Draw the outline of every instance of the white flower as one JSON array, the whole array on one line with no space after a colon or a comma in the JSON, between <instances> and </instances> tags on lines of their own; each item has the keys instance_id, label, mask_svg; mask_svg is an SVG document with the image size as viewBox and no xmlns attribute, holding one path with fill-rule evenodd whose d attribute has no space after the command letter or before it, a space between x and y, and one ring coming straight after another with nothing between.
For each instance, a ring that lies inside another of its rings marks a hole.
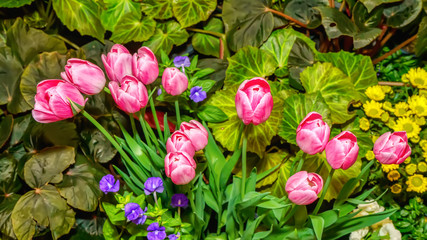
<instances>
[{"instance_id":1,"label":"white flower","mask_svg":"<svg viewBox=\"0 0 427 240\"><path fill-rule=\"evenodd\" d=\"M381 228L379 232L379 236L387 236L388 234L390 240L401 240L402 236L400 232L394 227L393 223L385 223Z\"/></svg>"},{"instance_id":2,"label":"white flower","mask_svg":"<svg viewBox=\"0 0 427 240\"><path fill-rule=\"evenodd\" d=\"M361 240L367 235L369 231L369 227L365 227L365 228L357 230L351 233L350 236L349 240Z\"/></svg>"}]
</instances>

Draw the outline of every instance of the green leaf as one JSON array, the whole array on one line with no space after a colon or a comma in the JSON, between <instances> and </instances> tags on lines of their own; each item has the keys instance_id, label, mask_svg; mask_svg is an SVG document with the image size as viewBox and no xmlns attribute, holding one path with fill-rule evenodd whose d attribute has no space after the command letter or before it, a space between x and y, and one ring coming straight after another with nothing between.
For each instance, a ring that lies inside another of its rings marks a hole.
<instances>
[{"instance_id":1,"label":"green leaf","mask_svg":"<svg viewBox=\"0 0 427 240\"><path fill-rule=\"evenodd\" d=\"M292 0L287 2L284 13L289 16L307 25L307 28L312 29L316 28L321 25L321 21L319 12L313 7L324 6L328 6L328 0Z\"/></svg>"},{"instance_id":2,"label":"green leaf","mask_svg":"<svg viewBox=\"0 0 427 240\"><path fill-rule=\"evenodd\" d=\"M416 39L415 46L415 52L417 56L420 56L426 53L427 52L427 48L424 46L427 46L427 17L425 16L422 20L419 27L417 41Z\"/></svg>"},{"instance_id":3,"label":"green leaf","mask_svg":"<svg viewBox=\"0 0 427 240\"><path fill-rule=\"evenodd\" d=\"M28 114L21 116L14 119L14 123L12 133L10 137L10 139L9 144L13 146L21 142L22 140L22 138L26 131L32 118L32 116L31 114Z\"/></svg>"},{"instance_id":4,"label":"green leaf","mask_svg":"<svg viewBox=\"0 0 427 240\"><path fill-rule=\"evenodd\" d=\"M234 150L238 136L239 128L241 121L237 115L235 104L235 95L239 85L235 85L224 90L218 91L212 96L206 104L215 106L219 108L228 116L229 120L221 123L209 123L209 126L212 130L216 140L229 150ZM272 138L276 135L281 118L281 114L283 107L283 103L278 97L273 97L274 105L272 112L268 120L262 124L256 125L251 124L247 126L246 134L248 137L248 143L247 150L255 153L261 156L265 153L265 148L269 145Z\"/></svg>"},{"instance_id":5,"label":"green leaf","mask_svg":"<svg viewBox=\"0 0 427 240\"><path fill-rule=\"evenodd\" d=\"M141 18L137 16L133 15L127 15L121 19L117 24L114 29L113 33L110 39L117 43L126 43L131 41L140 42L148 40L154 33L156 26L156 22L151 18L147 17Z\"/></svg>"},{"instance_id":6,"label":"green leaf","mask_svg":"<svg viewBox=\"0 0 427 240\"><path fill-rule=\"evenodd\" d=\"M13 231L11 216L13 209L21 196L21 195L17 194L13 194L3 200L0 204L0 232L5 235L11 238L16 239L16 235Z\"/></svg>"},{"instance_id":7,"label":"green leaf","mask_svg":"<svg viewBox=\"0 0 427 240\"><path fill-rule=\"evenodd\" d=\"M322 24L324 27L329 39L337 38L343 35L350 36L354 36L358 30L356 26L346 15L335 8L325 6L323 7L317 7L322 17Z\"/></svg>"},{"instance_id":8,"label":"green leaf","mask_svg":"<svg viewBox=\"0 0 427 240\"><path fill-rule=\"evenodd\" d=\"M0 8L17 8L22 7L22 6L31 4L34 0L4 0L0 2Z\"/></svg>"},{"instance_id":9,"label":"green leaf","mask_svg":"<svg viewBox=\"0 0 427 240\"><path fill-rule=\"evenodd\" d=\"M240 49L233 57L228 58L229 64L226 73L225 83L231 85L235 84L239 84L245 80L251 79L255 77L260 77L264 78L273 74L277 66L277 63L272 55L268 51L249 46Z\"/></svg>"},{"instance_id":10,"label":"green leaf","mask_svg":"<svg viewBox=\"0 0 427 240\"><path fill-rule=\"evenodd\" d=\"M13 195L18 191L21 186L21 181L18 176L18 171L17 167L18 163L12 155L4 153L0 155L0 193L1 193L0 197L0 201L7 199L6 195Z\"/></svg>"},{"instance_id":11,"label":"green leaf","mask_svg":"<svg viewBox=\"0 0 427 240\"><path fill-rule=\"evenodd\" d=\"M358 92L358 96L356 99L362 100L363 103L367 98L364 92L370 86L375 86L378 82L375 70L370 57L362 55L356 55L356 54L344 51L341 51L337 53L326 53L318 54L318 58L320 61L332 63L335 67L339 68L343 73L350 77L355 90Z\"/></svg>"},{"instance_id":12,"label":"green leaf","mask_svg":"<svg viewBox=\"0 0 427 240\"><path fill-rule=\"evenodd\" d=\"M282 160L288 153L281 151L277 151L279 152L270 153L266 153L262 159L262 160L257 162L256 168L259 176L259 174L269 170L273 168L282 162ZM276 181L278 177L279 169L276 169L266 177L258 182L257 181L256 187L258 188L262 188L262 187L271 185Z\"/></svg>"},{"instance_id":13,"label":"green leaf","mask_svg":"<svg viewBox=\"0 0 427 240\"><path fill-rule=\"evenodd\" d=\"M274 26L274 18L272 13L265 9L271 7L271 0L225 0L223 4L223 20L226 27L227 42L231 50L236 52L241 48L247 46L253 46L258 47L267 39L273 30Z\"/></svg>"},{"instance_id":14,"label":"green leaf","mask_svg":"<svg viewBox=\"0 0 427 240\"><path fill-rule=\"evenodd\" d=\"M228 120L228 116L219 108L214 106L208 105L204 105L206 106L203 106L198 109L197 116L202 120L207 122L211 122L215 123L222 122Z\"/></svg>"},{"instance_id":15,"label":"green leaf","mask_svg":"<svg viewBox=\"0 0 427 240\"><path fill-rule=\"evenodd\" d=\"M91 158L95 161L100 163L104 163L108 162L113 159L117 152L117 150L105 136L97 128L91 127L93 128L81 129L80 131L80 135L82 138L84 143L84 147L88 147L84 149L85 154L92 157ZM112 134L119 135L120 131L117 125L111 119L99 118L98 122Z\"/></svg>"},{"instance_id":16,"label":"green leaf","mask_svg":"<svg viewBox=\"0 0 427 240\"><path fill-rule=\"evenodd\" d=\"M309 215L313 228L314 231L318 240L321 240L322 238L323 231L325 222L323 218L319 216L311 215Z\"/></svg>"},{"instance_id":17,"label":"green leaf","mask_svg":"<svg viewBox=\"0 0 427 240\"><path fill-rule=\"evenodd\" d=\"M103 235L106 240L116 240L120 239L120 236L118 232L116 227L107 219L104 223L103 228Z\"/></svg>"},{"instance_id":18,"label":"green leaf","mask_svg":"<svg viewBox=\"0 0 427 240\"><path fill-rule=\"evenodd\" d=\"M216 9L217 2L210 0L173 0L173 11L174 15L183 28L189 27L201 21L207 20L212 12Z\"/></svg>"},{"instance_id":19,"label":"green leaf","mask_svg":"<svg viewBox=\"0 0 427 240\"><path fill-rule=\"evenodd\" d=\"M343 123L352 118L354 115L348 112L348 107L351 101L356 98L355 94L356 94L351 78L346 76L344 73L330 63L317 63L311 67L307 67L300 75L303 86L308 93L314 93L320 90L320 92L331 112L331 119L333 124L338 123Z\"/></svg>"},{"instance_id":20,"label":"green leaf","mask_svg":"<svg viewBox=\"0 0 427 240\"><path fill-rule=\"evenodd\" d=\"M360 0L365 6L367 8L368 12L370 12L375 8L380 5L390 3L400 2L403 0Z\"/></svg>"},{"instance_id":21,"label":"green leaf","mask_svg":"<svg viewBox=\"0 0 427 240\"><path fill-rule=\"evenodd\" d=\"M1 119L0 126L0 150L9 138L12 132L14 119L12 115L8 115Z\"/></svg>"},{"instance_id":22,"label":"green leaf","mask_svg":"<svg viewBox=\"0 0 427 240\"><path fill-rule=\"evenodd\" d=\"M50 227L51 234L53 239L57 239L63 235L67 234L75 223L75 212L68 206L66 202L59 194L56 188L51 185L44 185L38 192L34 191L30 191L25 194L19 199L14 208L12 214L12 219L13 229L18 239L27 240L32 239L36 232L36 225L42 228L45 227Z\"/></svg>"},{"instance_id":23,"label":"green leaf","mask_svg":"<svg viewBox=\"0 0 427 240\"><path fill-rule=\"evenodd\" d=\"M146 0L141 3L141 5L142 11L149 16L154 18L157 19L167 19L173 17L172 6L172 4L173 0Z\"/></svg>"},{"instance_id":24,"label":"green leaf","mask_svg":"<svg viewBox=\"0 0 427 240\"><path fill-rule=\"evenodd\" d=\"M156 55L160 55L161 50L165 51L168 55L172 49L174 45L178 46L186 42L189 36L186 30L181 28L179 24L172 20L164 23L158 23L154 34L149 40L144 43L144 45L150 48Z\"/></svg>"},{"instance_id":25,"label":"green leaf","mask_svg":"<svg viewBox=\"0 0 427 240\"><path fill-rule=\"evenodd\" d=\"M38 153L34 155L25 163L24 170L24 177L26 182L30 187L35 188L39 188L48 183L58 175L62 173L69 165L74 163L75 153L74 148L70 147L53 147L51 148L47 148Z\"/></svg>"},{"instance_id":26,"label":"green leaf","mask_svg":"<svg viewBox=\"0 0 427 240\"><path fill-rule=\"evenodd\" d=\"M367 29L359 32L354 36L353 41L354 47L355 49L359 49L364 47L368 45L376 39L381 33L382 32L381 29L377 28L373 28L371 29Z\"/></svg>"},{"instance_id":27,"label":"green leaf","mask_svg":"<svg viewBox=\"0 0 427 240\"><path fill-rule=\"evenodd\" d=\"M353 18L354 18L354 22L359 29L368 29L373 28L378 26L381 20L383 9L384 8L377 8L373 11L372 12L368 11L366 7L360 2L356 2L352 10Z\"/></svg>"},{"instance_id":28,"label":"green leaf","mask_svg":"<svg viewBox=\"0 0 427 240\"><path fill-rule=\"evenodd\" d=\"M116 208L116 206L110 203L106 202L102 202L102 206L105 211L106 215L107 214L109 221L116 225L119 225L123 224L126 219L124 211L119 208Z\"/></svg>"},{"instance_id":29,"label":"green leaf","mask_svg":"<svg viewBox=\"0 0 427 240\"><path fill-rule=\"evenodd\" d=\"M102 24L107 30L112 31L114 30L116 25L120 23L124 23L123 19L128 18L126 19L131 19L135 18L139 20L142 16L140 8L140 4L132 0L104 0L104 8L100 16L100 20Z\"/></svg>"},{"instance_id":30,"label":"green leaf","mask_svg":"<svg viewBox=\"0 0 427 240\"><path fill-rule=\"evenodd\" d=\"M201 33L195 33L193 36L192 40L192 44L195 50L205 55L211 55L217 57L219 57L220 47L220 41L218 37L207 34ZM224 31L223 23L220 19L216 18L212 18L203 28L205 30L214 32L219 33L223 33Z\"/></svg>"},{"instance_id":31,"label":"green leaf","mask_svg":"<svg viewBox=\"0 0 427 240\"><path fill-rule=\"evenodd\" d=\"M296 130L301 121L305 118L307 114L314 111L317 112L323 116L323 120L328 123L329 126L331 126L331 122L330 118L331 112L328 106L323 98L319 92L315 93L307 94L295 94L285 99L283 109L284 107L283 115L279 131L279 135L288 142L296 145Z\"/></svg>"},{"instance_id":32,"label":"green leaf","mask_svg":"<svg viewBox=\"0 0 427 240\"><path fill-rule=\"evenodd\" d=\"M38 149L40 150L48 146L71 146L76 148L79 141L79 137L76 130L76 126L73 122L61 121L52 123L44 124L33 121L30 125L26 132L24 136L24 146L31 149Z\"/></svg>"},{"instance_id":33,"label":"green leaf","mask_svg":"<svg viewBox=\"0 0 427 240\"><path fill-rule=\"evenodd\" d=\"M278 197L288 196L287 195L285 188L287 180L289 177L292 164L292 161L288 160L288 161L281 165L281 166L278 173L277 179L274 183L270 190L272 195Z\"/></svg>"},{"instance_id":34,"label":"green leaf","mask_svg":"<svg viewBox=\"0 0 427 240\"><path fill-rule=\"evenodd\" d=\"M92 36L103 42L105 30L101 22L100 18L101 12L101 8L95 1L91 0L52 0L52 5L55 12L58 17L65 26L71 31L77 30L82 35L87 35Z\"/></svg>"},{"instance_id":35,"label":"green leaf","mask_svg":"<svg viewBox=\"0 0 427 240\"><path fill-rule=\"evenodd\" d=\"M397 5L385 8L383 13L386 18L386 24L391 27L398 28L404 27L415 20L422 10L423 4L421 0L404 0L403 2Z\"/></svg>"}]
</instances>

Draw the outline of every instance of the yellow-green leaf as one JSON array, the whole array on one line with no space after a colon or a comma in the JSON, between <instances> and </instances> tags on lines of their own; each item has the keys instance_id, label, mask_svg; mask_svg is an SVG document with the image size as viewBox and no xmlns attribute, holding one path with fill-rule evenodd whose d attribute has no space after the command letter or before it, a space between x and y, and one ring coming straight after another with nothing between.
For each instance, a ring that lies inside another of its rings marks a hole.
<instances>
[{"instance_id":1,"label":"yellow-green leaf","mask_svg":"<svg viewBox=\"0 0 427 240\"><path fill-rule=\"evenodd\" d=\"M217 1L207 0L173 0L173 11L174 15L183 28L191 26L201 21L204 21L208 19L210 15L216 8Z\"/></svg>"}]
</instances>

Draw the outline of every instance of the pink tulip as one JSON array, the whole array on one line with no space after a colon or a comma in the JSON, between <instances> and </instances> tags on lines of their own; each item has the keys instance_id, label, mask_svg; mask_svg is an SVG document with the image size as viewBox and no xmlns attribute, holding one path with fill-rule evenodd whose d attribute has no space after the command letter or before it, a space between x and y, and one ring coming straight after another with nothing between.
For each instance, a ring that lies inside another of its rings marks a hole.
<instances>
[{"instance_id":1,"label":"pink tulip","mask_svg":"<svg viewBox=\"0 0 427 240\"><path fill-rule=\"evenodd\" d=\"M409 146L407 136L405 131L396 132L392 133L391 132L387 132L380 136L376 141L374 145L373 151L377 160L383 164L399 164L405 161L411 154L411 147Z\"/></svg>"},{"instance_id":2,"label":"pink tulip","mask_svg":"<svg viewBox=\"0 0 427 240\"><path fill-rule=\"evenodd\" d=\"M128 75L123 78L123 83L119 86L117 82L112 81L109 83L109 87L112 96L114 100L120 109L128 113L134 113L145 107L148 101L148 94L146 88L143 83L139 81L133 76Z\"/></svg>"},{"instance_id":3,"label":"pink tulip","mask_svg":"<svg viewBox=\"0 0 427 240\"><path fill-rule=\"evenodd\" d=\"M322 152L326 146L328 142L330 134L330 129L328 125L322 120L322 116L316 112L310 112L301 122L297 128L296 133L296 141L301 150L306 153L313 155L317 153Z\"/></svg>"},{"instance_id":4,"label":"pink tulip","mask_svg":"<svg viewBox=\"0 0 427 240\"><path fill-rule=\"evenodd\" d=\"M237 113L240 119L247 125L251 123L257 125L266 121L269 117L273 108L273 99L270 91L270 87L267 81L262 78L257 77L250 80L245 80L239 87L235 98Z\"/></svg>"},{"instance_id":5,"label":"pink tulip","mask_svg":"<svg viewBox=\"0 0 427 240\"><path fill-rule=\"evenodd\" d=\"M156 80L159 74L159 69L157 60L153 52L147 47L141 47L133 56L132 64L133 74L138 79L146 85L150 84Z\"/></svg>"},{"instance_id":6,"label":"pink tulip","mask_svg":"<svg viewBox=\"0 0 427 240\"><path fill-rule=\"evenodd\" d=\"M165 172L168 178L170 177L173 183L179 185L183 185L189 183L195 176L196 163L192 157L185 152L171 152L166 155L165 160Z\"/></svg>"},{"instance_id":7,"label":"pink tulip","mask_svg":"<svg viewBox=\"0 0 427 240\"><path fill-rule=\"evenodd\" d=\"M37 121L43 123L49 123L58 121L73 117L74 116L71 104L69 100L73 101L79 105L84 106L86 102L82 95L76 87L69 83L62 80L53 79L51 80L45 80L40 82L37 86L37 92L35 96L35 103L34 108L32 111L33 118ZM80 112L81 109L75 108L75 112Z\"/></svg>"},{"instance_id":8,"label":"pink tulip","mask_svg":"<svg viewBox=\"0 0 427 240\"><path fill-rule=\"evenodd\" d=\"M180 128L180 129L190 140L196 151L202 150L207 145L208 141L208 133L207 131L202 124L195 120L191 120L189 123L185 122L181 123Z\"/></svg>"},{"instance_id":9,"label":"pink tulip","mask_svg":"<svg viewBox=\"0 0 427 240\"><path fill-rule=\"evenodd\" d=\"M288 198L294 203L298 205L307 205L312 203L318 199L318 195L321 191L323 187L323 180L321 176L315 173L308 173L305 171L301 171L296 173L289 178L286 183L285 189L288 194Z\"/></svg>"},{"instance_id":10,"label":"pink tulip","mask_svg":"<svg viewBox=\"0 0 427 240\"><path fill-rule=\"evenodd\" d=\"M115 44L111 49L107 56L103 54L101 57L108 77L111 81L115 81L121 83L124 76L128 75L132 75L132 56L129 52L124 46L119 44Z\"/></svg>"},{"instance_id":11,"label":"pink tulip","mask_svg":"<svg viewBox=\"0 0 427 240\"><path fill-rule=\"evenodd\" d=\"M327 143L325 150L326 155L326 159L333 169L337 169L341 168L345 170L352 166L356 161L358 156L359 148L356 136L352 133L348 131L342 131L339 135L335 136L332 140Z\"/></svg>"},{"instance_id":12,"label":"pink tulip","mask_svg":"<svg viewBox=\"0 0 427 240\"><path fill-rule=\"evenodd\" d=\"M188 87L188 77L177 68L173 67L171 68L166 68L163 73L162 78L162 84L166 92L174 96L182 94Z\"/></svg>"},{"instance_id":13,"label":"pink tulip","mask_svg":"<svg viewBox=\"0 0 427 240\"><path fill-rule=\"evenodd\" d=\"M195 149L190 140L185 133L179 130L173 133L168 139L166 145L166 149L168 153L180 151L185 152L190 156L193 157L195 153Z\"/></svg>"},{"instance_id":14,"label":"pink tulip","mask_svg":"<svg viewBox=\"0 0 427 240\"><path fill-rule=\"evenodd\" d=\"M106 81L105 76L101 68L92 63L88 61L75 58L72 58L67 61L67 65L65 67L65 72L61 72L61 77L66 81L76 86L80 92L90 95L95 95L102 91L105 85Z\"/></svg>"}]
</instances>

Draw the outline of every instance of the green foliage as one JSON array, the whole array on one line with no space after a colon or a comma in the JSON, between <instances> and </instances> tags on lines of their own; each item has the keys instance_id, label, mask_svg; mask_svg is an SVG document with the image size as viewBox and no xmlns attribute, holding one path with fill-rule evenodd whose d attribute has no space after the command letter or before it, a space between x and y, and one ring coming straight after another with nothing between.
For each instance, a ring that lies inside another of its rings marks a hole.
<instances>
[{"instance_id":1,"label":"green foliage","mask_svg":"<svg viewBox=\"0 0 427 240\"><path fill-rule=\"evenodd\" d=\"M191 26L201 21L207 20L212 12L216 9L216 1L206 0L173 0L173 11L174 15L183 28Z\"/></svg>"},{"instance_id":2,"label":"green foliage","mask_svg":"<svg viewBox=\"0 0 427 240\"><path fill-rule=\"evenodd\" d=\"M423 18L418 31L418 36L415 47L415 53L418 55L416 56L420 56L426 53L427 51L425 47L427 44L427 16L426 16Z\"/></svg>"},{"instance_id":3,"label":"green foliage","mask_svg":"<svg viewBox=\"0 0 427 240\"><path fill-rule=\"evenodd\" d=\"M137 16L129 14L120 19L115 26L113 33L111 37L111 40L118 43L126 43L132 41L145 41L149 39L154 33L156 28L156 22L152 19L148 17L141 18Z\"/></svg>"},{"instance_id":4,"label":"green foliage","mask_svg":"<svg viewBox=\"0 0 427 240\"><path fill-rule=\"evenodd\" d=\"M150 16L156 19L167 19L172 17L173 16L172 7L173 0L150 0L146 1L143 1L141 4L142 11L149 16Z\"/></svg>"},{"instance_id":5,"label":"green foliage","mask_svg":"<svg viewBox=\"0 0 427 240\"><path fill-rule=\"evenodd\" d=\"M5 8L17 8L21 7L25 5L31 4L34 0L5 0L1 2L0 3L0 7Z\"/></svg>"},{"instance_id":6,"label":"green foliage","mask_svg":"<svg viewBox=\"0 0 427 240\"><path fill-rule=\"evenodd\" d=\"M14 120L12 115L7 115L1 119L0 126L0 148L5 144L12 132L13 126L13 122Z\"/></svg>"},{"instance_id":7,"label":"green foliage","mask_svg":"<svg viewBox=\"0 0 427 240\"><path fill-rule=\"evenodd\" d=\"M399 4L394 6L386 7L384 10L384 16L386 17L386 21L387 25L392 26L390 27L400 28L405 26L414 21L415 19L420 13L422 9L423 4L421 0L404 0L403 2Z\"/></svg>"},{"instance_id":8,"label":"green foliage","mask_svg":"<svg viewBox=\"0 0 427 240\"><path fill-rule=\"evenodd\" d=\"M217 57L219 57L220 45L220 40L216 37L208 34L200 33L195 33L192 39L193 48L200 53L207 55L211 55ZM203 28L204 30L211 31L217 33L223 33L224 29L223 24L221 20L217 18L212 18Z\"/></svg>"},{"instance_id":9,"label":"green foliage","mask_svg":"<svg viewBox=\"0 0 427 240\"><path fill-rule=\"evenodd\" d=\"M321 20L319 12L314 8L320 6L328 6L328 0L290 0L286 5L284 13L298 20L307 25L307 28L314 29L321 25Z\"/></svg>"},{"instance_id":10,"label":"green foliage","mask_svg":"<svg viewBox=\"0 0 427 240\"><path fill-rule=\"evenodd\" d=\"M140 4L134 1L130 0L104 0L105 9L100 16L100 20L105 29L115 32L115 26L119 24L119 22L124 23L128 23L124 19L132 20L132 24L140 20L142 16L140 9ZM122 30L123 26L119 26L118 30ZM126 30L130 33L132 31Z\"/></svg>"},{"instance_id":11,"label":"green foliage","mask_svg":"<svg viewBox=\"0 0 427 240\"><path fill-rule=\"evenodd\" d=\"M154 34L144 45L150 48L156 55L160 54L161 50L168 54L172 49L174 45L178 46L186 42L189 36L186 30L181 28L177 22L171 20L164 23L158 23Z\"/></svg>"}]
</instances>

